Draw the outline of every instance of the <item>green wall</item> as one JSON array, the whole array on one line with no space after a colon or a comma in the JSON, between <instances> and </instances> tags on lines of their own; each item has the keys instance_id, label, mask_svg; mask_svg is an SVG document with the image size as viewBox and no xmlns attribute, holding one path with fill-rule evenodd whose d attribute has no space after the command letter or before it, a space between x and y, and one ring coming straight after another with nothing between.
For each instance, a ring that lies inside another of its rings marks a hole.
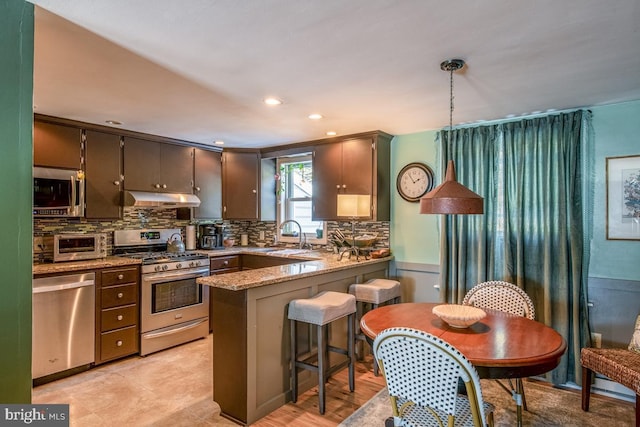
<instances>
[{"instance_id":1,"label":"green wall","mask_svg":"<svg viewBox=\"0 0 640 427\"><path fill-rule=\"evenodd\" d=\"M631 155L640 155L640 101L592 108L593 114L593 124L595 136L595 165L593 231L593 238L591 248L591 258L589 276L594 277L633 280L640 280L640 241L606 240L606 157L611 157Z\"/></svg>"},{"instance_id":2,"label":"green wall","mask_svg":"<svg viewBox=\"0 0 640 427\"><path fill-rule=\"evenodd\" d=\"M2 243L0 254L0 403L31 403L31 295L32 223L31 216L32 194L32 144L33 110L32 106L33 90L33 49L34 9L32 4L19 0L2 0L0 4L0 84L0 139L1 143L0 168L2 175L0 182L0 192L3 200L0 206L0 223L2 227Z\"/></svg>"},{"instance_id":3,"label":"green wall","mask_svg":"<svg viewBox=\"0 0 640 427\"><path fill-rule=\"evenodd\" d=\"M391 151L392 193L391 206L392 212L390 225L391 245L396 261L412 263L439 264L439 247L438 222L440 215L419 215L419 203L410 203L401 198L396 191L396 178L399 171L407 164L413 162L421 162L427 164L434 171L435 179L435 186L439 184L441 174L437 165L437 155L435 139L438 131L427 131L418 133L397 136L392 140Z\"/></svg>"}]
</instances>

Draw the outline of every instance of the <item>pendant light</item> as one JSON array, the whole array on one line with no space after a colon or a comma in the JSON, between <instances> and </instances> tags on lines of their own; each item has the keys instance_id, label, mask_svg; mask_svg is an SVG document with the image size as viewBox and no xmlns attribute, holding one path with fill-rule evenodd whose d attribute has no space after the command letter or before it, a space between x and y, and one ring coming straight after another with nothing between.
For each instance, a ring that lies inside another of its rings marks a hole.
<instances>
[{"instance_id":1,"label":"pendant light","mask_svg":"<svg viewBox=\"0 0 640 427\"><path fill-rule=\"evenodd\" d=\"M449 160L447 166L444 182L429 192L420 199L420 214L483 214L483 198L463 185L456 181L456 177L455 168L453 160ZM462 68L465 64L464 60L458 59L445 60L440 64L440 68L444 71L450 72L450 120L448 133L449 141L451 141L452 129L452 117L454 108L453 99L453 72Z\"/></svg>"}]
</instances>

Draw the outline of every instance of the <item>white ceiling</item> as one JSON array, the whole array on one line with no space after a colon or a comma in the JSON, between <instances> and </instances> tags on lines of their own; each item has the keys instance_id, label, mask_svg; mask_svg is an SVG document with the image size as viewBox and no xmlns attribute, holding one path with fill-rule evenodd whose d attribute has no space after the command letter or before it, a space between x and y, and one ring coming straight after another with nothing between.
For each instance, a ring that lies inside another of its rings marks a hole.
<instances>
[{"instance_id":1,"label":"white ceiling","mask_svg":"<svg viewBox=\"0 0 640 427\"><path fill-rule=\"evenodd\" d=\"M640 2L636 0L547 0L525 1L501 0L95 0L29 0L36 5L35 38L34 104L38 113L104 125L109 118L123 122L122 128L207 144L220 138L229 147L262 147L324 138L327 130L348 134L379 129L395 135L442 128L449 123L449 73L440 70L441 60L463 58L468 66L454 75L454 125L640 99ZM285 102L279 107L267 107L261 101L268 96L277 96ZM325 118L315 122L306 117L315 111Z\"/></svg>"}]
</instances>

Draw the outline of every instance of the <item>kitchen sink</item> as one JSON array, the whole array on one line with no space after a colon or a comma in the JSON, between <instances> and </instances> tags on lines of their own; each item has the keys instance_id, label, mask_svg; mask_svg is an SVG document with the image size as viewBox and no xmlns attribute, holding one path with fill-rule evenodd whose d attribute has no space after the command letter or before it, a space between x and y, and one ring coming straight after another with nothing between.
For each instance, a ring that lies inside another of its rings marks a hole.
<instances>
[{"instance_id":1,"label":"kitchen sink","mask_svg":"<svg viewBox=\"0 0 640 427\"><path fill-rule=\"evenodd\" d=\"M304 249L292 249L289 248L285 249L273 249L267 252L270 255L287 257L292 256L302 256L309 257L318 258L314 250Z\"/></svg>"}]
</instances>

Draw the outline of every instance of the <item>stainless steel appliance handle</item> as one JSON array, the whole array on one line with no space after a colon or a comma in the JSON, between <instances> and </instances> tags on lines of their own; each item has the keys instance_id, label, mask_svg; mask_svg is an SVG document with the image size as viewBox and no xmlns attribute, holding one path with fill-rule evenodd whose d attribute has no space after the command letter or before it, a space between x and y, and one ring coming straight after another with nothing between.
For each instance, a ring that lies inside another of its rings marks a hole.
<instances>
[{"instance_id":1,"label":"stainless steel appliance handle","mask_svg":"<svg viewBox=\"0 0 640 427\"><path fill-rule=\"evenodd\" d=\"M76 205L76 196L77 198L76 189L76 180L75 176L71 175L71 192L69 204L70 210L75 213Z\"/></svg>"},{"instance_id":2,"label":"stainless steel appliance handle","mask_svg":"<svg viewBox=\"0 0 640 427\"><path fill-rule=\"evenodd\" d=\"M170 335L196 327L205 322L208 322L208 317L203 319L199 319L195 321L187 323L183 326L176 328L159 332L154 333L144 334L143 339L150 339L157 338L163 336Z\"/></svg>"},{"instance_id":3,"label":"stainless steel appliance handle","mask_svg":"<svg viewBox=\"0 0 640 427\"><path fill-rule=\"evenodd\" d=\"M198 269L191 269L187 271L174 272L168 273L152 273L146 274L142 276L143 281L163 281L167 279L176 280L186 279L191 278L198 277L209 274L209 267Z\"/></svg>"},{"instance_id":4,"label":"stainless steel appliance handle","mask_svg":"<svg viewBox=\"0 0 640 427\"><path fill-rule=\"evenodd\" d=\"M33 288L33 294L40 293L51 292L55 291L71 289L90 286L95 286L95 280L88 280L84 281L55 285L45 286Z\"/></svg>"}]
</instances>

